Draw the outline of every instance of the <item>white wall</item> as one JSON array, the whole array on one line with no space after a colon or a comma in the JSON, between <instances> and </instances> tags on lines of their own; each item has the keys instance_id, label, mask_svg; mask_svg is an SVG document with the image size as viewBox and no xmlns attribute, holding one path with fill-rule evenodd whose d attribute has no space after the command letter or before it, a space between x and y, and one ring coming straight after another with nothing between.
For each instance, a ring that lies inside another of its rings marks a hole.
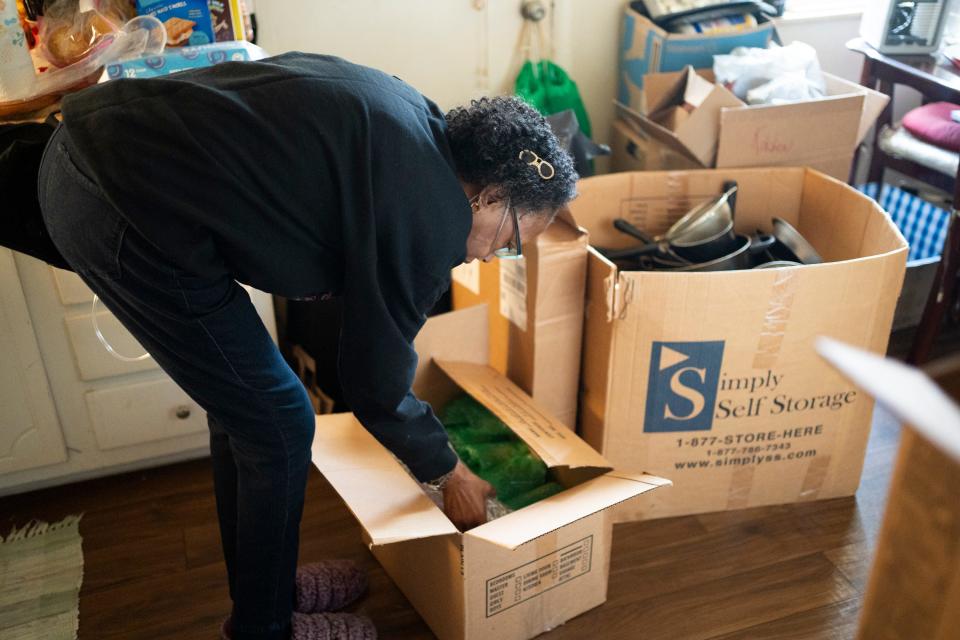
<instances>
[{"instance_id":1,"label":"white wall","mask_svg":"<svg viewBox=\"0 0 960 640\"><path fill-rule=\"evenodd\" d=\"M858 14L828 18L801 19L781 21L777 27L784 44L797 40L805 42L817 50L822 69L828 72L855 82L859 82L862 68L863 56L849 51L845 46L846 42L858 36L860 19ZM899 86L895 88L894 113L894 121L898 120L907 111L919 105L921 100L919 93L907 87Z\"/></svg>"},{"instance_id":2,"label":"white wall","mask_svg":"<svg viewBox=\"0 0 960 640\"><path fill-rule=\"evenodd\" d=\"M511 88L521 60L515 54L522 22L518 3L495 0L486 0L484 10L475 9L475 0L405 0L401 2L386 0L261 0L256 6L262 46L272 53L294 50L335 54L365 65L375 67L402 78L446 109L485 93L502 93ZM489 87L485 87L479 72L488 56L491 69Z\"/></svg>"},{"instance_id":3,"label":"white wall","mask_svg":"<svg viewBox=\"0 0 960 640\"><path fill-rule=\"evenodd\" d=\"M385 0L260 0L256 5L261 45L272 54L291 50L330 53L389 72L404 79L446 109L483 94L511 92L522 59L519 40L522 23L519 0L405 0L401 2ZM614 97L619 27L624 0L543 0L555 10L545 29L553 35L554 59L570 73L579 86L598 136L605 139L612 114L611 101ZM489 58L490 74L486 88L478 70ZM487 8L478 10L477 3Z\"/></svg>"},{"instance_id":4,"label":"white wall","mask_svg":"<svg viewBox=\"0 0 960 640\"><path fill-rule=\"evenodd\" d=\"M522 22L519 0L260 0L256 6L262 46L272 53L294 50L330 53L389 72L404 79L446 109L480 95L510 92L522 58L518 45ZM546 30L553 34L554 59L568 70L578 85L592 121L595 139L606 142L613 114L621 17L625 0L543 0L554 9ZM784 20L778 27L785 44L798 39L817 48L823 69L853 81L859 80L861 57L846 50L845 42L858 34L859 16L846 16L823 19ZM490 74L486 82L480 72L488 59ZM916 100L897 100L907 107Z\"/></svg>"}]
</instances>

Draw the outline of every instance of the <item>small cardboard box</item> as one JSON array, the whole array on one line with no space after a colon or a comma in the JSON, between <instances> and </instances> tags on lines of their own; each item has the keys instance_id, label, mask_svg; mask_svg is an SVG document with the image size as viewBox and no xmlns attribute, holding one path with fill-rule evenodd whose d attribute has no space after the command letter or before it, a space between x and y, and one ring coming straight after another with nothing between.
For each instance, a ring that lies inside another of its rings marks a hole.
<instances>
[{"instance_id":1,"label":"small cardboard box","mask_svg":"<svg viewBox=\"0 0 960 640\"><path fill-rule=\"evenodd\" d=\"M488 304L491 349L490 362L493 367L505 374L572 430L576 424L588 241L586 232L577 226L568 213L562 213L531 245L524 244L524 259L516 261L475 262L454 269L452 291L453 309L460 309L479 304Z\"/></svg>"},{"instance_id":2,"label":"small cardboard box","mask_svg":"<svg viewBox=\"0 0 960 640\"><path fill-rule=\"evenodd\" d=\"M721 112L726 107L743 107L744 103L728 90L700 75L690 66L683 71L675 74L660 74L649 83L646 97L649 116L637 115L640 127L649 126L653 133L665 138L665 142L679 153L685 152L697 160L702 167L712 167L716 156L719 137Z\"/></svg>"},{"instance_id":3,"label":"small cardboard box","mask_svg":"<svg viewBox=\"0 0 960 640\"><path fill-rule=\"evenodd\" d=\"M760 23L757 27L733 33L712 35L670 33L658 27L647 18L631 8L628 3L625 10L621 34L618 100L640 111L645 78L650 73L678 71L689 65L698 68L712 68L714 55L729 53L738 46L766 48L775 35L774 25L770 22Z\"/></svg>"},{"instance_id":4,"label":"small cardboard box","mask_svg":"<svg viewBox=\"0 0 960 640\"><path fill-rule=\"evenodd\" d=\"M903 281L907 244L878 204L846 185L817 172L799 167L702 171L617 173L583 180L570 211L590 232L592 245L622 249L637 243L614 229L613 220L621 216L653 235L663 232L692 206L721 193L724 180L737 180L736 226L743 233L771 229L771 215L793 223L829 263L791 268L703 273L624 272L590 248L579 434L619 468L638 469L672 478L675 486L666 494L616 510L617 520L664 517L850 495L858 487L873 405L834 372L814 353L813 340L818 335L830 335L877 352L885 351L897 298Z\"/></svg>"},{"instance_id":5,"label":"small cardboard box","mask_svg":"<svg viewBox=\"0 0 960 640\"><path fill-rule=\"evenodd\" d=\"M695 160L703 167L808 166L842 180L847 181L854 153L889 100L886 95L825 73L827 96L823 99L780 105L747 105L722 86L715 84L685 121L675 127L665 126L656 116L691 92L702 97L705 91L704 82L713 82L712 71L688 68L681 72L648 75L642 106L630 105L634 113L620 106L620 118L630 117L630 123L676 153Z\"/></svg>"},{"instance_id":6,"label":"small cardboard box","mask_svg":"<svg viewBox=\"0 0 960 640\"><path fill-rule=\"evenodd\" d=\"M428 319L416 345L421 358L415 385L416 394L439 408L457 394L467 392L503 420L550 467L553 476L568 490L461 534L392 455L349 414L318 416L312 461L341 496L361 524L369 548L440 640L526 640L606 601L612 527L606 509L670 482L647 474L614 471L606 460L503 376L486 365L486 308L477 307Z\"/></svg>"},{"instance_id":7,"label":"small cardboard box","mask_svg":"<svg viewBox=\"0 0 960 640\"><path fill-rule=\"evenodd\" d=\"M886 639L891 640L947 640L956 638L960 627L960 408L929 378L916 369L850 347L835 341L822 340L818 347L819 353L905 424L875 556L860 618L858 640ZM955 358L945 372L943 382L951 385L955 401L960 368Z\"/></svg>"}]
</instances>

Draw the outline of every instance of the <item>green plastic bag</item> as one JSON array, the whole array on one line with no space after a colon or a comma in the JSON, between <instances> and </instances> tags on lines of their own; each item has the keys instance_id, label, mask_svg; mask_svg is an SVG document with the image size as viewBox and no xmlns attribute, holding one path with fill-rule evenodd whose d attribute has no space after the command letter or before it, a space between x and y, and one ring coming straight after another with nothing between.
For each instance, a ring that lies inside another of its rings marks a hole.
<instances>
[{"instance_id":1,"label":"green plastic bag","mask_svg":"<svg viewBox=\"0 0 960 640\"><path fill-rule=\"evenodd\" d=\"M563 491L563 486L555 482L547 482L519 495L500 501L511 510L517 510Z\"/></svg>"},{"instance_id":2,"label":"green plastic bag","mask_svg":"<svg viewBox=\"0 0 960 640\"><path fill-rule=\"evenodd\" d=\"M463 396L449 402L444 408L441 415L451 443L462 461L471 471L491 484L497 492L497 497L503 504L514 503L525 506L557 491L541 488L547 484L547 467L512 430L484 406L469 396Z\"/></svg>"},{"instance_id":3,"label":"green plastic bag","mask_svg":"<svg viewBox=\"0 0 960 640\"><path fill-rule=\"evenodd\" d=\"M525 454L517 456L477 473L495 488L498 500L508 505L517 497L536 489L545 483L547 469L546 465L527 450Z\"/></svg>"},{"instance_id":4,"label":"green plastic bag","mask_svg":"<svg viewBox=\"0 0 960 640\"><path fill-rule=\"evenodd\" d=\"M485 471L506 463L513 459L528 455L528 449L524 443L516 441L514 442L499 442L464 444L457 449L458 453L465 464L472 469Z\"/></svg>"},{"instance_id":5,"label":"green plastic bag","mask_svg":"<svg viewBox=\"0 0 960 640\"><path fill-rule=\"evenodd\" d=\"M515 93L533 106L544 115L551 115L571 108L576 115L580 129L587 137L591 137L591 125L577 86L564 69L547 59L543 59L535 63L530 60L525 61L515 81Z\"/></svg>"}]
</instances>

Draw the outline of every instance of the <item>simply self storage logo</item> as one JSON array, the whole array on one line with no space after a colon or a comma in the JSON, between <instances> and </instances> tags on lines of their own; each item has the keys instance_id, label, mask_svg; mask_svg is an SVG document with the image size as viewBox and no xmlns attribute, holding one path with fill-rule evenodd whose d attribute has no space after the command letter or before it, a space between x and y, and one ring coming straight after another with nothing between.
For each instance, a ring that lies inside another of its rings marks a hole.
<instances>
[{"instance_id":1,"label":"simply self storage logo","mask_svg":"<svg viewBox=\"0 0 960 640\"><path fill-rule=\"evenodd\" d=\"M651 357L644 427L644 432L665 432L710 430L713 422L725 343L721 341L699 342L653 342Z\"/></svg>"}]
</instances>

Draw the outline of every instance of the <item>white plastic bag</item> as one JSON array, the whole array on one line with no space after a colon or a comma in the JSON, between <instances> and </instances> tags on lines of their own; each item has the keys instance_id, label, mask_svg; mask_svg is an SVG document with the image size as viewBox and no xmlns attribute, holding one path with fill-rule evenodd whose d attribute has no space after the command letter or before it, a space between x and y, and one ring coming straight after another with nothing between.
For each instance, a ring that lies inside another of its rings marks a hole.
<instances>
[{"instance_id":1,"label":"white plastic bag","mask_svg":"<svg viewBox=\"0 0 960 640\"><path fill-rule=\"evenodd\" d=\"M714 56L714 71L717 81L727 86L738 97L750 104L775 104L817 99L825 96L825 85L815 49L803 42L794 42L784 47L772 43L768 49L738 47L729 54Z\"/></svg>"}]
</instances>

